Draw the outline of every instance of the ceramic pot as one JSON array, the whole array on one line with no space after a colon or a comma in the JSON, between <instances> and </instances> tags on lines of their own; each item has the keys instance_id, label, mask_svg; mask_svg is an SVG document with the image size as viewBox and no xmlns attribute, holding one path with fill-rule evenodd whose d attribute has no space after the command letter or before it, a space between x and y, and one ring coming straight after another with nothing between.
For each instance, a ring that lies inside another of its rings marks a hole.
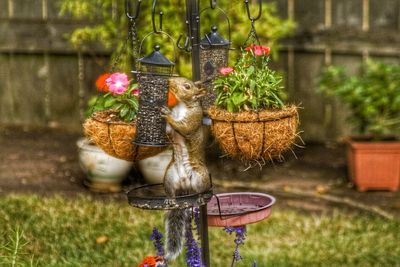
<instances>
[{"instance_id":1,"label":"ceramic pot","mask_svg":"<svg viewBox=\"0 0 400 267\"><path fill-rule=\"evenodd\" d=\"M144 178L147 184L155 184L162 183L167 166L171 162L172 158L172 153L173 153L171 149L168 149L154 156L138 161L138 167Z\"/></svg>"},{"instance_id":2,"label":"ceramic pot","mask_svg":"<svg viewBox=\"0 0 400 267\"><path fill-rule=\"evenodd\" d=\"M113 157L105 153L103 150L92 144L86 138L82 138L77 141L77 145L79 150L79 163L81 168L86 175L87 179L85 183L91 190L105 192L117 192L121 190L121 183L127 176L133 164L133 163Z\"/></svg>"}]
</instances>

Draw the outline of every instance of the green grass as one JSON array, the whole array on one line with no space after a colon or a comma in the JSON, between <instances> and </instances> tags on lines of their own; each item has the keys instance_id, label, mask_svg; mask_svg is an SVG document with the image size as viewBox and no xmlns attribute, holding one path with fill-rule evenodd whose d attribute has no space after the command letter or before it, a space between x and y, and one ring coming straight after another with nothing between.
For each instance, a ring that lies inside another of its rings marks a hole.
<instances>
[{"instance_id":1,"label":"green grass","mask_svg":"<svg viewBox=\"0 0 400 267\"><path fill-rule=\"evenodd\" d=\"M149 238L153 226L163 230L162 213L134 209L124 202L94 200L87 197L72 199L57 197L43 198L38 196L18 195L0 196L0 266L17 266L135 266L144 256L156 253ZM259 266L400 266L400 222L362 215L347 215L343 213L335 212L331 215L313 215L287 210L275 209L269 219L257 224L248 226L248 237L240 252L245 259L236 265L250 267L253 260L257 261ZM219 228L210 228L210 247L212 267L230 266L231 256L234 246L232 237ZM96 244L96 238L103 235L110 239L104 244ZM182 254L177 262L170 267L185 266Z\"/></svg>"}]
</instances>

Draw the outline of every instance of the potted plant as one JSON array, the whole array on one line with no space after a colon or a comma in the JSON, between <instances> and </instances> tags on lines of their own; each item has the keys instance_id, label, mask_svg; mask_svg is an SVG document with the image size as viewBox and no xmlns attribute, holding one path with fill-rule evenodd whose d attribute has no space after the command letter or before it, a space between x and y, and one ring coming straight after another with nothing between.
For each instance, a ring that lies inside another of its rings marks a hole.
<instances>
[{"instance_id":1,"label":"potted plant","mask_svg":"<svg viewBox=\"0 0 400 267\"><path fill-rule=\"evenodd\" d=\"M348 158L349 174L359 191L365 191L369 189L387 189L395 192L399 188L400 172L400 142L398 141L400 132L400 65L394 65L368 60L362 64L358 75L348 76L343 67L331 66L324 70L319 83L321 91L327 95L336 96L350 108L351 112L349 119L358 135L348 137Z\"/></svg>"},{"instance_id":2,"label":"potted plant","mask_svg":"<svg viewBox=\"0 0 400 267\"><path fill-rule=\"evenodd\" d=\"M208 110L209 115L212 120L212 131L223 151L232 157L247 161L255 161L262 162L276 158L280 158L282 152L290 147L296 136L298 121L297 107L293 105L286 106L283 101L284 95L281 76L269 68L268 64L270 59L270 47L252 44L241 51L240 56L234 67L227 67L220 69L220 75L214 82L214 88L216 95L215 105Z\"/></svg>"},{"instance_id":3,"label":"potted plant","mask_svg":"<svg viewBox=\"0 0 400 267\"><path fill-rule=\"evenodd\" d=\"M96 81L96 85L99 95L93 97L89 100L87 114L88 117L83 124L84 132L87 138L78 140L77 144L79 149L79 161L82 169L88 177L85 183L92 191L109 192L116 192L121 190L121 183L128 174L134 162L153 157L165 149L161 147L145 147L132 144L136 131L136 126L135 122L138 106L139 90L137 84L129 80L127 74L117 72L101 74Z\"/></svg>"},{"instance_id":4,"label":"potted plant","mask_svg":"<svg viewBox=\"0 0 400 267\"><path fill-rule=\"evenodd\" d=\"M89 102L88 117L83 126L85 135L99 147L111 156L128 161L135 161L156 155L166 148L137 146L132 144L136 131L135 119L138 111L138 104L139 90L137 84L131 82L125 73L107 73L102 75L97 79L96 84L97 89L101 94L92 98Z\"/></svg>"}]
</instances>

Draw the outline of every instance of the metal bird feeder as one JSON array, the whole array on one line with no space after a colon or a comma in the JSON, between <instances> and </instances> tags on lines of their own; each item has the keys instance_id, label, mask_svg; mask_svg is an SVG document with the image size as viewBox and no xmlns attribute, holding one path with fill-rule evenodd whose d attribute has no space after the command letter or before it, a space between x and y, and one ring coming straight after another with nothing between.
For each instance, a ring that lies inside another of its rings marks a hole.
<instances>
[{"instance_id":1,"label":"metal bird feeder","mask_svg":"<svg viewBox=\"0 0 400 267\"><path fill-rule=\"evenodd\" d=\"M138 80L140 88L140 93L139 108L137 118L137 131L134 143L138 145L151 146L165 146L167 143L166 126L166 122L160 111L161 107L165 106L167 102L168 84L168 79L173 73L175 63L166 58L160 51L160 45L155 45L152 53L138 60Z\"/></svg>"},{"instance_id":2,"label":"metal bird feeder","mask_svg":"<svg viewBox=\"0 0 400 267\"><path fill-rule=\"evenodd\" d=\"M217 77L220 69L227 66L228 62L228 58L229 50L231 42L223 38L219 33L216 26L212 26L211 30L200 42L200 51L201 79L207 88L207 94L202 102L203 109L206 111L208 107L214 104L216 96L215 95L212 84L213 79Z\"/></svg>"},{"instance_id":3,"label":"metal bird feeder","mask_svg":"<svg viewBox=\"0 0 400 267\"><path fill-rule=\"evenodd\" d=\"M138 145L149 146L163 146L167 145L166 122L161 113L161 108L167 104L168 82L169 77L173 75L176 57L176 53L174 53L174 60L172 61L164 56L161 52L161 46L156 44L153 51L149 54L137 60L138 66L138 71L133 72L137 74L137 78L140 88L139 108L137 118L137 130L135 139L133 143ZM162 20L163 12L159 12L159 30L155 25L155 14L157 1L153 0L152 13L152 21L153 31L146 35L141 42L139 50L139 55L141 54L143 45L146 39L152 35L164 35L174 44L172 37L167 33L162 31Z\"/></svg>"},{"instance_id":4,"label":"metal bird feeder","mask_svg":"<svg viewBox=\"0 0 400 267\"><path fill-rule=\"evenodd\" d=\"M203 9L200 13L200 15L209 10L218 12L220 14L226 19L228 32L229 36L228 40L221 36L216 25L212 26L210 32L205 35L203 39L200 40L200 49L199 53L200 61L200 78L207 90L207 95L202 100L203 113L206 114L209 107L214 104L216 97L213 87L213 80L218 76L220 68L228 66L228 58L231 41L230 21L229 18L224 10L217 6L216 1L210 1L210 6Z\"/></svg>"}]
</instances>

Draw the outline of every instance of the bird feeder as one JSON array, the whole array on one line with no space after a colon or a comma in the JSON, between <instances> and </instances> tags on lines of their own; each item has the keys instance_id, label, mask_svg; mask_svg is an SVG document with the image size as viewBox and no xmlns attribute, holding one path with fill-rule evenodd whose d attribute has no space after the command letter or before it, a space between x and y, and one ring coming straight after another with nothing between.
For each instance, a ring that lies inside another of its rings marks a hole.
<instances>
[{"instance_id":1,"label":"bird feeder","mask_svg":"<svg viewBox=\"0 0 400 267\"><path fill-rule=\"evenodd\" d=\"M228 63L228 54L230 46L230 41L225 39L219 34L216 26L212 26L211 30L200 42L200 75L201 79L207 88L207 94L202 102L203 110L207 110L210 105L213 105L216 97L213 91L212 82L214 78L218 76L219 71L222 67L226 67Z\"/></svg>"},{"instance_id":2,"label":"bird feeder","mask_svg":"<svg viewBox=\"0 0 400 267\"><path fill-rule=\"evenodd\" d=\"M173 70L175 63L166 58L160 51L160 45L155 45L153 52L148 55L143 57L138 60L138 66L137 77L140 88L139 103L139 108L137 118L137 131L134 143L138 145L149 146L165 146L167 143L166 126L166 122L161 113L161 108L167 104L168 82L169 77L172 76Z\"/></svg>"}]
</instances>

